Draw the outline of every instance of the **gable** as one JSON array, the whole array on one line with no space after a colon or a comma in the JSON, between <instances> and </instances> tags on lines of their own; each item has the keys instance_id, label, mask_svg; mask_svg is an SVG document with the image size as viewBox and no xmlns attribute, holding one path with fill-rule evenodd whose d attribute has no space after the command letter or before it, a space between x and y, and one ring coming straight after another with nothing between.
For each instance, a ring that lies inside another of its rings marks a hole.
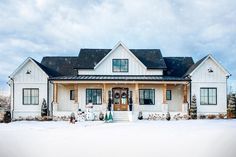
<instances>
[{"instance_id":1,"label":"gable","mask_svg":"<svg viewBox=\"0 0 236 157\"><path fill-rule=\"evenodd\" d=\"M94 74L101 74L124 75L132 75L145 74L147 70L146 66L144 66L138 59L134 57L132 53L127 52L127 50L121 45L119 45L114 51L101 62L100 63L94 70ZM128 59L128 72L113 72L112 67L112 60L114 59Z\"/></svg>"},{"instance_id":2,"label":"gable","mask_svg":"<svg viewBox=\"0 0 236 157\"><path fill-rule=\"evenodd\" d=\"M191 74L193 82L225 82L228 74L225 70L221 68L217 62L211 57L207 57Z\"/></svg>"},{"instance_id":3,"label":"gable","mask_svg":"<svg viewBox=\"0 0 236 157\"><path fill-rule=\"evenodd\" d=\"M47 82L48 75L34 62L35 61L31 59L27 59L22 65L18 67L16 71L10 76L15 78L14 79L15 83L43 83Z\"/></svg>"},{"instance_id":4,"label":"gable","mask_svg":"<svg viewBox=\"0 0 236 157\"><path fill-rule=\"evenodd\" d=\"M113 49L81 49L79 54L78 61L77 69L94 69L96 68L110 55L120 46L122 46L126 51L126 53L130 53L131 56L142 66L144 66L144 68L151 69L165 69L166 67L165 63L160 50L158 49L128 49L123 43L119 42Z\"/></svg>"},{"instance_id":5,"label":"gable","mask_svg":"<svg viewBox=\"0 0 236 157\"><path fill-rule=\"evenodd\" d=\"M194 74L197 69L201 67L204 63L205 62L210 59L211 60L216 64L219 69L221 69L225 76L230 76L230 73L216 60L213 56L209 54L209 55L206 56L201 59L193 65L192 65L185 75L186 76L190 75L190 76Z\"/></svg>"}]
</instances>

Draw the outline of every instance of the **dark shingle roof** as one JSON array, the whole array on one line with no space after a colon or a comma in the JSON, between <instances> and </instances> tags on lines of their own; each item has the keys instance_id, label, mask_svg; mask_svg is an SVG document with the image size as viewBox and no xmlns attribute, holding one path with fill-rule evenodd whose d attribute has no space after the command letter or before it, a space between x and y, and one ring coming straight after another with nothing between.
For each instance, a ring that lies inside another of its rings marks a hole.
<instances>
[{"instance_id":1,"label":"dark shingle roof","mask_svg":"<svg viewBox=\"0 0 236 157\"><path fill-rule=\"evenodd\" d=\"M164 57L165 62L167 67L167 70L164 71L164 75L166 76L170 76L183 77L184 75L188 70L194 63L192 57Z\"/></svg>"},{"instance_id":2,"label":"dark shingle roof","mask_svg":"<svg viewBox=\"0 0 236 157\"><path fill-rule=\"evenodd\" d=\"M96 65L97 64L112 50L110 49L81 49L79 55L78 63L77 68L80 69L93 69Z\"/></svg>"},{"instance_id":3,"label":"dark shingle roof","mask_svg":"<svg viewBox=\"0 0 236 157\"><path fill-rule=\"evenodd\" d=\"M163 69L167 68L163 58L160 50L158 49L130 49L130 50L144 65L149 69Z\"/></svg>"},{"instance_id":4,"label":"dark shingle roof","mask_svg":"<svg viewBox=\"0 0 236 157\"><path fill-rule=\"evenodd\" d=\"M41 64L47 68L47 70L51 75L52 76L67 76L76 75L76 70L73 68L77 66L78 62L78 58L77 56L75 57L43 57Z\"/></svg>"},{"instance_id":5,"label":"dark shingle roof","mask_svg":"<svg viewBox=\"0 0 236 157\"><path fill-rule=\"evenodd\" d=\"M37 61L35 59L31 58L46 74L50 77L53 77L60 76L58 73L51 69L43 65Z\"/></svg>"},{"instance_id":6,"label":"dark shingle roof","mask_svg":"<svg viewBox=\"0 0 236 157\"><path fill-rule=\"evenodd\" d=\"M170 76L151 75L79 75L77 76L62 76L58 77L50 78L50 80L62 80L67 81L65 80L80 81L84 81L82 80L91 81L187 81L190 79L186 78Z\"/></svg>"},{"instance_id":7,"label":"dark shingle roof","mask_svg":"<svg viewBox=\"0 0 236 157\"><path fill-rule=\"evenodd\" d=\"M204 57L191 66L188 70L184 75L185 76L187 76L199 66L208 56L208 55Z\"/></svg>"},{"instance_id":8,"label":"dark shingle roof","mask_svg":"<svg viewBox=\"0 0 236 157\"><path fill-rule=\"evenodd\" d=\"M166 67L165 63L160 50L158 49L131 49L129 50L149 69L165 69ZM81 49L79 55L79 59L77 68L80 69L92 69L112 50L110 49Z\"/></svg>"}]
</instances>

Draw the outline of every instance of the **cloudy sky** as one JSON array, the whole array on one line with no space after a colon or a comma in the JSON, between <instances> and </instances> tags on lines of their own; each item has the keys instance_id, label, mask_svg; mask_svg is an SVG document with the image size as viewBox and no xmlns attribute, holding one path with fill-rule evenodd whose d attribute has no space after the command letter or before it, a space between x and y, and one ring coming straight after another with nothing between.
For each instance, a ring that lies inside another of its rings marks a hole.
<instances>
[{"instance_id":1,"label":"cloudy sky","mask_svg":"<svg viewBox=\"0 0 236 157\"><path fill-rule=\"evenodd\" d=\"M193 56L195 61L210 53L224 65L232 75L230 82L236 91L236 4L236 0L141 0L78 0L17 0L0 0L0 7L0 90L8 90L6 83L10 74L29 56L41 61L42 57L51 55L58 56L71 55L73 56L78 54L80 48L111 48L120 40L130 48L160 48L164 56Z\"/></svg>"}]
</instances>

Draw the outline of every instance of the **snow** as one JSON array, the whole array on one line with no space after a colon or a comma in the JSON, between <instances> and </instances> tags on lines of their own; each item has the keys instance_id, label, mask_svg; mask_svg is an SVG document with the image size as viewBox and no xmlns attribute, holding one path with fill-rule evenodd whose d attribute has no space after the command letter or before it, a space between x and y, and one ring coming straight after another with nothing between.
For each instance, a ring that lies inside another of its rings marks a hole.
<instances>
[{"instance_id":1,"label":"snow","mask_svg":"<svg viewBox=\"0 0 236 157\"><path fill-rule=\"evenodd\" d=\"M100 122L78 122L75 124L70 124L67 122L45 122L27 121L15 122L7 124L0 124L0 157L62 157L67 156L86 157L112 157L131 156L138 157L142 156L149 157L203 157L220 157L224 156L231 157L235 157L236 152L235 148L236 144L236 120L187 120L185 121L140 121L127 123L125 122L108 123Z\"/></svg>"}]
</instances>

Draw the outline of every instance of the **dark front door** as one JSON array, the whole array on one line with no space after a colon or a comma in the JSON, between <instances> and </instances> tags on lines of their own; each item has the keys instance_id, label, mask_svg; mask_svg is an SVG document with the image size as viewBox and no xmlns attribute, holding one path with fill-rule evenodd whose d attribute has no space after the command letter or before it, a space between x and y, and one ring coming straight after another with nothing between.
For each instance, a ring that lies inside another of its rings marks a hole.
<instances>
[{"instance_id":1,"label":"dark front door","mask_svg":"<svg viewBox=\"0 0 236 157\"><path fill-rule=\"evenodd\" d=\"M114 111L128 111L128 88L113 88L112 91L113 99Z\"/></svg>"}]
</instances>

